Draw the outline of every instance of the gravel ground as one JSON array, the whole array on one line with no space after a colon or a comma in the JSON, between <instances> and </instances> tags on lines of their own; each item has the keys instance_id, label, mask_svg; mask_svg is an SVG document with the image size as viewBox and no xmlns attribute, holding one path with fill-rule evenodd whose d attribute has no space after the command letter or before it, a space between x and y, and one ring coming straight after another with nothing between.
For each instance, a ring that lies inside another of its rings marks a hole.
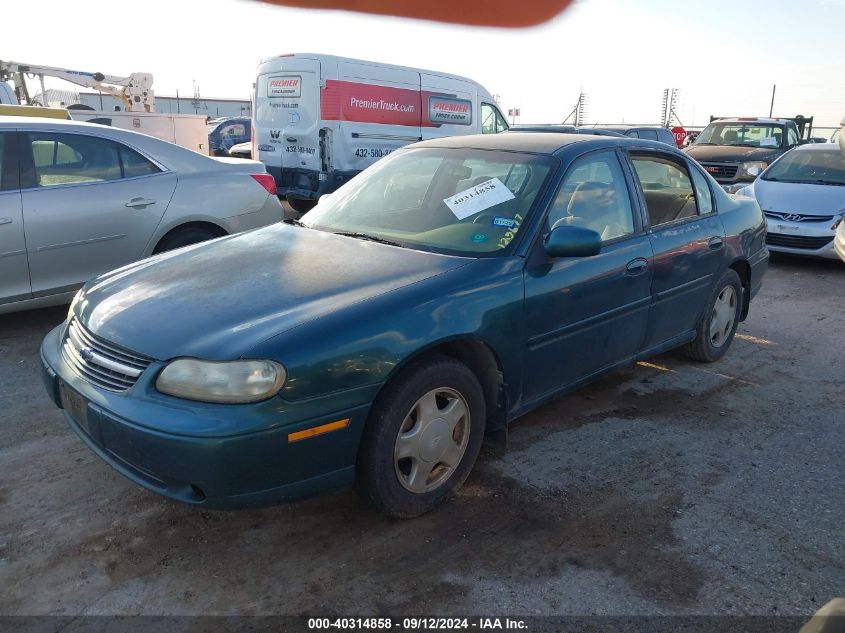
<instances>
[{"instance_id":1,"label":"gravel ground","mask_svg":"<svg viewBox=\"0 0 845 633\"><path fill-rule=\"evenodd\" d=\"M0 614L347 614L702 614L809 615L835 595L845 595L845 466L843 460L845 264L774 257L764 286L726 359L713 365L696 364L670 353L621 371L523 417L513 425L507 454L484 453L464 488L450 504L415 521L390 521L362 505L352 491L254 511L223 513L199 510L167 501L130 483L93 455L67 427L39 383L38 347L44 334L64 317L64 307L0 317Z\"/></svg>"}]
</instances>

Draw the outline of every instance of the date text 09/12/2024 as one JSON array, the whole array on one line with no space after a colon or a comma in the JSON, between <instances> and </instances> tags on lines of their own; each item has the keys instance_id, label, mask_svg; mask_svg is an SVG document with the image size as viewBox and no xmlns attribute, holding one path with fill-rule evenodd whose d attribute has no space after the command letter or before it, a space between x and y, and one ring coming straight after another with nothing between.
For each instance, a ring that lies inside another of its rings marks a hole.
<instances>
[{"instance_id":1,"label":"date text 09/12/2024","mask_svg":"<svg viewBox=\"0 0 845 633\"><path fill-rule=\"evenodd\" d=\"M308 618L308 630L329 630L333 629L350 630L392 630L413 631L436 630L525 630L527 626L524 620L518 619L491 617L466 618L422 617L408 617L400 619L384 618Z\"/></svg>"}]
</instances>

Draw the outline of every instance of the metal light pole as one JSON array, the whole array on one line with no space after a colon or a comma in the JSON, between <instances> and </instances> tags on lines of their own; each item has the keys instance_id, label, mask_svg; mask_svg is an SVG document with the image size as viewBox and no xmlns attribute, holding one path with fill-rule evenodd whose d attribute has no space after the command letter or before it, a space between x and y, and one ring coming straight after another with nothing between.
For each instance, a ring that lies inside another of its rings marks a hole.
<instances>
[{"instance_id":1,"label":"metal light pole","mask_svg":"<svg viewBox=\"0 0 845 633\"><path fill-rule=\"evenodd\" d=\"M773 107L775 96L776 88L776 84L773 85L772 94L769 117L772 117L773 113Z\"/></svg>"}]
</instances>

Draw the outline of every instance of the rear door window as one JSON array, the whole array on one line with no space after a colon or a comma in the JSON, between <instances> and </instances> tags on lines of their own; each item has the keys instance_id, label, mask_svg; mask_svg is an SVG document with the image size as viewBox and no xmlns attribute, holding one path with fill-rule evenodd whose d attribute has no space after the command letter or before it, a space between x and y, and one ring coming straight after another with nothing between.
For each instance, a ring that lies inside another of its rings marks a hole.
<instances>
[{"instance_id":1,"label":"rear door window","mask_svg":"<svg viewBox=\"0 0 845 633\"><path fill-rule=\"evenodd\" d=\"M653 227L697 216L699 213L691 180L684 162L669 156L632 154L631 158L635 174L641 185L645 200L650 224Z\"/></svg>"},{"instance_id":2,"label":"rear door window","mask_svg":"<svg viewBox=\"0 0 845 633\"><path fill-rule=\"evenodd\" d=\"M639 138L649 140L658 140L658 136L656 130L639 130Z\"/></svg>"},{"instance_id":3,"label":"rear door window","mask_svg":"<svg viewBox=\"0 0 845 633\"><path fill-rule=\"evenodd\" d=\"M118 145L112 141L83 135L46 133L30 133L29 138L37 187L45 187L117 180L122 177Z\"/></svg>"},{"instance_id":4,"label":"rear door window","mask_svg":"<svg viewBox=\"0 0 845 633\"><path fill-rule=\"evenodd\" d=\"M17 143L17 132L4 132L0 134L0 191L17 190L20 186L20 173L18 160Z\"/></svg>"},{"instance_id":5,"label":"rear door window","mask_svg":"<svg viewBox=\"0 0 845 633\"><path fill-rule=\"evenodd\" d=\"M121 164L124 178L129 178L148 175L162 171L150 161L135 151L130 149L120 144L119 148Z\"/></svg>"},{"instance_id":6,"label":"rear door window","mask_svg":"<svg viewBox=\"0 0 845 633\"><path fill-rule=\"evenodd\" d=\"M47 187L66 185L105 182L153 174L161 171L158 167L134 150L110 140L86 135L32 132L28 134L28 144L31 148L35 182L28 186Z\"/></svg>"},{"instance_id":7,"label":"rear door window","mask_svg":"<svg viewBox=\"0 0 845 633\"><path fill-rule=\"evenodd\" d=\"M712 212L714 208L711 190L710 190L707 179L701 172L694 168L690 168L691 173L697 200L699 213L703 215Z\"/></svg>"}]
</instances>

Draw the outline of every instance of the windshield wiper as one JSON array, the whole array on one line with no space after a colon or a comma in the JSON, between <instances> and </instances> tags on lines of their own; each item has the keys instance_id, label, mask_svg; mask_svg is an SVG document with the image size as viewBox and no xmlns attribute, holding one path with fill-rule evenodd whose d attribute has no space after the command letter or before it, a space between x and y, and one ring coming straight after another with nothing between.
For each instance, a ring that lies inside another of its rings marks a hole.
<instances>
[{"instance_id":1,"label":"windshield wiper","mask_svg":"<svg viewBox=\"0 0 845 633\"><path fill-rule=\"evenodd\" d=\"M401 243L365 233L357 232L346 232L342 231L336 232L333 231L334 234L344 236L351 237L367 241L371 241L383 244L402 247Z\"/></svg>"},{"instance_id":2,"label":"windshield wiper","mask_svg":"<svg viewBox=\"0 0 845 633\"><path fill-rule=\"evenodd\" d=\"M821 179L810 181L805 181L814 184L829 185L838 186L845 186L845 182L840 182Z\"/></svg>"},{"instance_id":3,"label":"windshield wiper","mask_svg":"<svg viewBox=\"0 0 845 633\"><path fill-rule=\"evenodd\" d=\"M716 145L716 143L708 142L695 142L691 144L694 145Z\"/></svg>"},{"instance_id":4,"label":"windshield wiper","mask_svg":"<svg viewBox=\"0 0 845 633\"><path fill-rule=\"evenodd\" d=\"M299 220L294 218L287 218L289 219L284 219L283 222L284 223L295 226L302 227L307 227L307 225L303 223Z\"/></svg>"}]
</instances>

